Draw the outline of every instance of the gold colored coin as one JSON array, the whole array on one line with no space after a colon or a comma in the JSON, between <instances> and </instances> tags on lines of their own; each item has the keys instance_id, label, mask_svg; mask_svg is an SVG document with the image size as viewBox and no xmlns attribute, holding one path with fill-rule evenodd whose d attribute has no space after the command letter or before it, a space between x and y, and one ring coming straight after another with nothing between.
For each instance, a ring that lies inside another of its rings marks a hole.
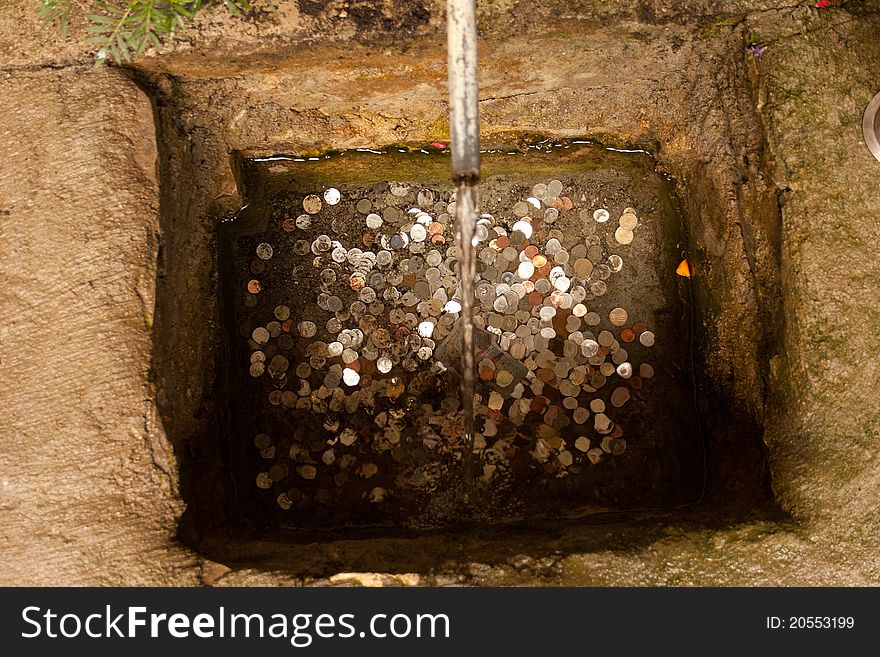
<instances>
[{"instance_id":1,"label":"gold colored coin","mask_svg":"<svg viewBox=\"0 0 880 657\"><path fill-rule=\"evenodd\" d=\"M322 204L321 198L316 195L312 194L305 197L302 202L303 208L308 214L316 214L321 210Z\"/></svg>"},{"instance_id":2,"label":"gold colored coin","mask_svg":"<svg viewBox=\"0 0 880 657\"><path fill-rule=\"evenodd\" d=\"M628 316L627 312L623 307L618 307L609 312L609 321L615 326L621 326L627 322Z\"/></svg>"},{"instance_id":3,"label":"gold colored coin","mask_svg":"<svg viewBox=\"0 0 880 657\"><path fill-rule=\"evenodd\" d=\"M634 235L632 230L622 227L618 227L615 233L615 238L617 242L623 245L628 245L633 241Z\"/></svg>"},{"instance_id":4,"label":"gold colored coin","mask_svg":"<svg viewBox=\"0 0 880 657\"><path fill-rule=\"evenodd\" d=\"M619 226L632 231L637 227L638 223L638 219L635 214L630 214L628 213L621 216L619 222Z\"/></svg>"}]
</instances>

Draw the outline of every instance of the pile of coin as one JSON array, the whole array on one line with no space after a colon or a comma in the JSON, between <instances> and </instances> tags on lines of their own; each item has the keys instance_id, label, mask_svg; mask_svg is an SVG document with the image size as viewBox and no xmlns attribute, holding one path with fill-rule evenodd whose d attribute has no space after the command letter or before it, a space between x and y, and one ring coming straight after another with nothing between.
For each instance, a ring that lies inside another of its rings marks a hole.
<instances>
[{"instance_id":1,"label":"pile of coin","mask_svg":"<svg viewBox=\"0 0 880 657\"><path fill-rule=\"evenodd\" d=\"M300 197L300 211L280 213L275 243L258 242L243 281L243 306L262 321L242 324L248 348L247 374L263 389L266 407L315 417L324 434L276 437L260 432L252 440L266 466L256 474L256 487L273 491L282 510L335 499L328 487L359 486L370 503L381 504L400 486L428 490L436 484L440 462L453 463L461 453L459 386L442 387L443 372L458 365L437 357L443 340L455 340L463 293L475 295L475 324L488 336L475 361L482 386L476 406L480 431L474 442L487 482L510 468L513 460L528 461L544 476L564 477L626 451L627 443L614 411L626 405L655 373L649 362L634 363L635 350L653 346L656 336L622 306L601 314L595 310L625 265L621 253L607 253L601 233L612 214L607 208L576 208L560 180L549 180L499 212L482 214L476 228L477 280L475 290L460 290L457 252L453 241L454 194L392 181L345 193L334 187ZM632 243L639 221L634 209L623 210L613 237L621 248ZM282 273L269 267L281 252L294 257L296 265ZM585 230L565 232L557 227L565 217L580 222ZM280 290L291 297L263 305L267 289ZM389 456L400 472L382 471Z\"/></svg>"}]
</instances>

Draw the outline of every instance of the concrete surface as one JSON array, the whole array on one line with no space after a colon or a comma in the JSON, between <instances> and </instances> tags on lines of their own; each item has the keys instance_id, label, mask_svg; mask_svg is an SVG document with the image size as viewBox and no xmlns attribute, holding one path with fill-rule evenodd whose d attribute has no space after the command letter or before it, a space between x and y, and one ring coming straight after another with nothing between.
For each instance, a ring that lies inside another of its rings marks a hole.
<instances>
[{"instance_id":1,"label":"concrete surface","mask_svg":"<svg viewBox=\"0 0 880 657\"><path fill-rule=\"evenodd\" d=\"M880 280L874 249L880 200L877 165L860 142L860 112L878 88L880 5L873 0L818 11L809 2L651 1L548 3L481 2L482 118L487 140L525 133L599 138L609 143L647 147L675 180L690 217L704 326L705 403L724 399L729 409L707 409L720 420L712 447L718 455L767 443L776 499L792 520L748 519L753 485L764 473L720 469L710 475L719 500L747 489L736 514L704 513L472 537L463 548L443 537L393 537L367 548L357 540L293 544L285 551L253 541L225 564L214 563L176 540L185 504L203 515L184 514L180 532L187 543L197 545L224 503L210 492L223 473L210 454L211 379L216 367L213 345L192 318L217 319L213 299L212 223L238 206L235 154L417 142L446 135L441 3L348 2L344 18L341 3L286 2L279 13L238 23L211 9L172 47L150 54L131 71L92 70L81 33L65 41L35 19L36 1L12 0L0 8L0 61L4 101L0 177L0 437L1 584L215 584L344 583L605 584L876 584L880 582L878 438L880 431L880 348L874 336ZM323 577L384 562L390 575ZM397 563L386 556L421 550L450 558ZM766 46L761 60L746 51L750 31ZM200 484L177 479L203 461ZM298 571L283 556L306 558Z\"/></svg>"}]
</instances>

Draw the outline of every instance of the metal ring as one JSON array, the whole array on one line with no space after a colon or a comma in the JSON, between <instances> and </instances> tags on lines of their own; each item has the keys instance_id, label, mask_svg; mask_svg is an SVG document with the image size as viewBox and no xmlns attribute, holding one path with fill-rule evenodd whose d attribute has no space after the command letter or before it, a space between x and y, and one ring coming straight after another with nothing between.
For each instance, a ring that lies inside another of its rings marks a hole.
<instances>
[{"instance_id":1,"label":"metal ring","mask_svg":"<svg viewBox=\"0 0 880 657\"><path fill-rule=\"evenodd\" d=\"M862 127L865 143L874 158L880 161L880 92L878 92L869 103L864 114Z\"/></svg>"}]
</instances>

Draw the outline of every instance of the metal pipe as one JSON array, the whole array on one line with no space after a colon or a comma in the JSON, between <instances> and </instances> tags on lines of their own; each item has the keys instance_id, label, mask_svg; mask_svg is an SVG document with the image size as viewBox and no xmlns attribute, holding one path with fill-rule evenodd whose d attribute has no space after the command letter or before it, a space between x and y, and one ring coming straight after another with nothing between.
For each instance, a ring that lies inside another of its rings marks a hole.
<instances>
[{"instance_id":1,"label":"metal pipe","mask_svg":"<svg viewBox=\"0 0 880 657\"><path fill-rule=\"evenodd\" d=\"M478 103L476 0L447 0L448 66L450 117L450 142L453 182L477 182L480 174L479 121Z\"/></svg>"},{"instance_id":2,"label":"metal pipe","mask_svg":"<svg viewBox=\"0 0 880 657\"><path fill-rule=\"evenodd\" d=\"M476 269L475 250L475 234L478 215L476 187L480 174L479 123L478 106L476 16L475 0L447 0L448 34L448 65L450 112L450 142L452 178L457 190L455 220L462 308L460 321L462 330L462 402L464 445L464 478L468 491L473 488L473 449L475 433L474 401L475 383L473 312Z\"/></svg>"}]
</instances>

